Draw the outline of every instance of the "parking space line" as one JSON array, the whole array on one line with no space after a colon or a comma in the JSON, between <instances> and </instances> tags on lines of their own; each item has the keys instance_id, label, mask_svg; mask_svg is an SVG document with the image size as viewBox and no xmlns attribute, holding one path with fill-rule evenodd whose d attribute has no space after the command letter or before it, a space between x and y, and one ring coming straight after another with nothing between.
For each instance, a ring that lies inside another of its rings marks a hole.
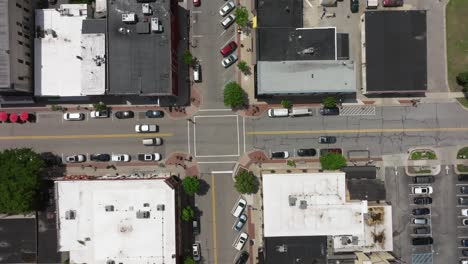
<instances>
[{"instance_id":1,"label":"parking space line","mask_svg":"<svg viewBox=\"0 0 468 264\"><path fill-rule=\"evenodd\" d=\"M468 184L456 184L456 186L468 186Z\"/></svg>"},{"instance_id":2,"label":"parking space line","mask_svg":"<svg viewBox=\"0 0 468 264\"><path fill-rule=\"evenodd\" d=\"M217 243L216 224L216 204L215 185L215 179L213 174L211 177L211 189L210 187L212 194L212 208L213 236L213 254L214 264L216 264L218 263L217 258Z\"/></svg>"},{"instance_id":3,"label":"parking space line","mask_svg":"<svg viewBox=\"0 0 468 264\"><path fill-rule=\"evenodd\" d=\"M228 30L224 30L218 37L219 38L223 36L227 31Z\"/></svg>"},{"instance_id":4,"label":"parking space line","mask_svg":"<svg viewBox=\"0 0 468 264\"><path fill-rule=\"evenodd\" d=\"M202 35L192 35L192 38L201 38L204 36Z\"/></svg>"},{"instance_id":5,"label":"parking space line","mask_svg":"<svg viewBox=\"0 0 468 264\"><path fill-rule=\"evenodd\" d=\"M202 155L204 156L196 155L195 153L195 157L207 158L222 157L239 157L239 155Z\"/></svg>"},{"instance_id":6,"label":"parking space line","mask_svg":"<svg viewBox=\"0 0 468 264\"><path fill-rule=\"evenodd\" d=\"M246 151L246 144L245 129L245 117L243 117L243 153L247 152Z\"/></svg>"},{"instance_id":7,"label":"parking space line","mask_svg":"<svg viewBox=\"0 0 468 264\"><path fill-rule=\"evenodd\" d=\"M237 161L199 161L196 163L201 164L222 164L233 163L237 163Z\"/></svg>"},{"instance_id":8,"label":"parking space line","mask_svg":"<svg viewBox=\"0 0 468 264\"><path fill-rule=\"evenodd\" d=\"M238 146L238 156L240 156L240 137L239 133L240 135L239 130L239 117L238 114L236 118L237 130Z\"/></svg>"},{"instance_id":9,"label":"parking space line","mask_svg":"<svg viewBox=\"0 0 468 264\"><path fill-rule=\"evenodd\" d=\"M225 46L234 39L235 35L234 35L226 42L225 43L225 44L221 46L221 48Z\"/></svg>"},{"instance_id":10,"label":"parking space line","mask_svg":"<svg viewBox=\"0 0 468 264\"><path fill-rule=\"evenodd\" d=\"M232 111L232 109L201 109L197 111L202 112L207 112L214 111L212 112L219 111Z\"/></svg>"},{"instance_id":11,"label":"parking space line","mask_svg":"<svg viewBox=\"0 0 468 264\"><path fill-rule=\"evenodd\" d=\"M234 172L232 171L212 171L211 174L231 174Z\"/></svg>"},{"instance_id":12,"label":"parking space line","mask_svg":"<svg viewBox=\"0 0 468 264\"><path fill-rule=\"evenodd\" d=\"M190 122L191 121L187 120L187 125L188 141L188 153L191 154L190 141Z\"/></svg>"},{"instance_id":13,"label":"parking space line","mask_svg":"<svg viewBox=\"0 0 468 264\"><path fill-rule=\"evenodd\" d=\"M202 13L202 11L198 10L194 11L191 11L191 13Z\"/></svg>"}]
</instances>

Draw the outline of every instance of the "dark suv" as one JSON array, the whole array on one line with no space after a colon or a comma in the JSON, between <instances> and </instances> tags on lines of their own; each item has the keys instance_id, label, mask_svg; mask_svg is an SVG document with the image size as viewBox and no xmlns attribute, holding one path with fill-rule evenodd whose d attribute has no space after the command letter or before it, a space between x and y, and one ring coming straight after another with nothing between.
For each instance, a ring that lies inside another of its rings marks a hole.
<instances>
[{"instance_id":1,"label":"dark suv","mask_svg":"<svg viewBox=\"0 0 468 264\"><path fill-rule=\"evenodd\" d=\"M239 256L235 261L234 263L237 264L245 264L247 261L249 257L249 255L246 251L242 251Z\"/></svg>"},{"instance_id":2,"label":"dark suv","mask_svg":"<svg viewBox=\"0 0 468 264\"><path fill-rule=\"evenodd\" d=\"M430 183L434 182L434 177L432 176L416 176L412 178L413 183L417 184L420 183Z\"/></svg>"},{"instance_id":3,"label":"dark suv","mask_svg":"<svg viewBox=\"0 0 468 264\"><path fill-rule=\"evenodd\" d=\"M415 208L417 209L413 209L412 214L415 215L426 215L430 214L430 209L428 208Z\"/></svg>"},{"instance_id":4,"label":"dark suv","mask_svg":"<svg viewBox=\"0 0 468 264\"><path fill-rule=\"evenodd\" d=\"M428 227L417 227L413 229L413 233L419 235L429 234L430 232L430 228Z\"/></svg>"},{"instance_id":5,"label":"dark suv","mask_svg":"<svg viewBox=\"0 0 468 264\"><path fill-rule=\"evenodd\" d=\"M413 238L412 240L412 244L415 245L429 245L433 244L433 238L431 237L416 237L418 238Z\"/></svg>"},{"instance_id":6,"label":"dark suv","mask_svg":"<svg viewBox=\"0 0 468 264\"><path fill-rule=\"evenodd\" d=\"M302 157L309 156L315 156L317 152L316 151L315 149L311 148L309 149L300 149L297 151L297 155Z\"/></svg>"},{"instance_id":7,"label":"dark suv","mask_svg":"<svg viewBox=\"0 0 468 264\"><path fill-rule=\"evenodd\" d=\"M319 143L324 144L332 144L336 143L337 140L336 137L332 136L320 136L318 140Z\"/></svg>"},{"instance_id":8,"label":"dark suv","mask_svg":"<svg viewBox=\"0 0 468 264\"><path fill-rule=\"evenodd\" d=\"M430 197L417 197L415 198L414 199L414 203L417 204L432 204L432 198Z\"/></svg>"},{"instance_id":9,"label":"dark suv","mask_svg":"<svg viewBox=\"0 0 468 264\"><path fill-rule=\"evenodd\" d=\"M339 108L335 107L336 108L325 108L325 107L320 109L320 114L323 115L339 115Z\"/></svg>"},{"instance_id":10,"label":"dark suv","mask_svg":"<svg viewBox=\"0 0 468 264\"><path fill-rule=\"evenodd\" d=\"M461 193L464 194L468 194L468 186L462 186L460 189Z\"/></svg>"}]
</instances>

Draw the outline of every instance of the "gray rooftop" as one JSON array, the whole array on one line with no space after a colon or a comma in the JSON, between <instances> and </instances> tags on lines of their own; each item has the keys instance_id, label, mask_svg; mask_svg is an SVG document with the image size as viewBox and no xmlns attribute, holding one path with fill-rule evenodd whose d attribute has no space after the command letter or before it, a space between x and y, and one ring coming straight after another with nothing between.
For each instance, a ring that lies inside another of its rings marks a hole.
<instances>
[{"instance_id":1,"label":"gray rooftop","mask_svg":"<svg viewBox=\"0 0 468 264\"><path fill-rule=\"evenodd\" d=\"M153 1L149 3L154 14L142 16L142 3L137 3L137 1L113 0L108 3L108 93L111 94L170 95L172 94L171 79L171 58L170 35L171 30L170 19L170 1ZM151 17L157 17L164 29L162 33L137 34L136 23L130 24L122 22L122 13L134 13L138 16L138 21L151 21ZM124 34L119 32L121 28L129 33Z\"/></svg>"},{"instance_id":2,"label":"gray rooftop","mask_svg":"<svg viewBox=\"0 0 468 264\"><path fill-rule=\"evenodd\" d=\"M356 85L355 72L355 66L353 61L291 61L273 62L259 61L257 65L257 95L302 94L325 93L354 93Z\"/></svg>"},{"instance_id":3,"label":"gray rooftop","mask_svg":"<svg viewBox=\"0 0 468 264\"><path fill-rule=\"evenodd\" d=\"M7 52L10 48L9 47L9 26L8 19L9 21L8 12L8 4L9 0L0 0L0 88L10 87L10 57Z\"/></svg>"},{"instance_id":4,"label":"gray rooftop","mask_svg":"<svg viewBox=\"0 0 468 264\"><path fill-rule=\"evenodd\" d=\"M106 33L106 19L84 19L82 25L82 34L91 34Z\"/></svg>"},{"instance_id":5,"label":"gray rooftop","mask_svg":"<svg viewBox=\"0 0 468 264\"><path fill-rule=\"evenodd\" d=\"M286 27L299 28L303 27L303 0L258 0L260 1L255 1L256 5L257 17L257 23L259 28L268 27L272 27L276 28L281 27Z\"/></svg>"}]
</instances>

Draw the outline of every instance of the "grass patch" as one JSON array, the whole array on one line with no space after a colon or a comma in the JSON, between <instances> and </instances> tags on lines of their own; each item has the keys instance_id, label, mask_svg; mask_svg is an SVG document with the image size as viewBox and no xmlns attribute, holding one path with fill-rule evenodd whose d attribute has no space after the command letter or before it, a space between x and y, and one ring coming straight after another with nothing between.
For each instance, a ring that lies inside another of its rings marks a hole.
<instances>
[{"instance_id":1,"label":"grass patch","mask_svg":"<svg viewBox=\"0 0 468 264\"><path fill-rule=\"evenodd\" d=\"M410 155L410 160L420 160L422 159L433 160L437 159L437 157L435 153L431 151L413 151Z\"/></svg>"},{"instance_id":2,"label":"grass patch","mask_svg":"<svg viewBox=\"0 0 468 264\"><path fill-rule=\"evenodd\" d=\"M465 148L461 148L458 152L457 155L457 159L468 159L468 147L463 147Z\"/></svg>"},{"instance_id":3,"label":"grass patch","mask_svg":"<svg viewBox=\"0 0 468 264\"><path fill-rule=\"evenodd\" d=\"M462 164L458 164L457 167L458 171L463 172L468 172L468 166L466 166Z\"/></svg>"},{"instance_id":4,"label":"grass patch","mask_svg":"<svg viewBox=\"0 0 468 264\"><path fill-rule=\"evenodd\" d=\"M460 104L461 104L465 107L468 108L468 99L464 97L460 97L462 98L456 98Z\"/></svg>"},{"instance_id":5,"label":"grass patch","mask_svg":"<svg viewBox=\"0 0 468 264\"><path fill-rule=\"evenodd\" d=\"M462 87L456 83L456 75L463 71L468 71L468 27L465 25L468 25L468 1L464 0L451 0L446 7L446 17L447 51L448 80L451 91L461 91Z\"/></svg>"}]
</instances>

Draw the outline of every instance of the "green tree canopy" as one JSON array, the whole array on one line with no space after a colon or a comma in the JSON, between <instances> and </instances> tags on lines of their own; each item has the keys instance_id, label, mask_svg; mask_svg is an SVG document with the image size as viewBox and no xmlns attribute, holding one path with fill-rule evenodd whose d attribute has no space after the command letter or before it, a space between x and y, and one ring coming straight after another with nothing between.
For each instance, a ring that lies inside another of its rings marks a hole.
<instances>
[{"instance_id":1,"label":"green tree canopy","mask_svg":"<svg viewBox=\"0 0 468 264\"><path fill-rule=\"evenodd\" d=\"M456 78L457 79L457 83L465 88L467 88L468 86L468 72L462 72L458 74Z\"/></svg>"},{"instance_id":2,"label":"green tree canopy","mask_svg":"<svg viewBox=\"0 0 468 264\"><path fill-rule=\"evenodd\" d=\"M325 98L324 98L322 103L324 106L324 107L328 108L332 108L336 107L336 99L333 97L329 96Z\"/></svg>"},{"instance_id":3,"label":"green tree canopy","mask_svg":"<svg viewBox=\"0 0 468 264\"><path fill-rule=\"evenodd\" d=\"M182 208L181 214L181 218L184 222L188 222L193 219L194 215L194 211L193 210L190 206L185 206L187 207Z\"/></svg>"},{"instance_id":4,"label":"green tree canopy","mask_svg":"<svg viewBox=\"0 0 468 264\"><path fill-rule=\"evenodd\" d=\"M234 186L237 191L242 194L250 194L255 193L258 191L259 187L259 183L257 177L256 177L250 172L245 170L241 170L235 177L235 182Z\"/></svg>"},{"instance_id":5,"label":"green tree canopy","mask_svg":"<svg viewBox=\"0 0 468 264\"><path fill-rule=\"evenodd\" d=\"M245 97L244 92L240 85L237 83L233 81L231 81L225 85L224 92L224 103L226 106L235 107L242 106L244 103Z\"/></svg>"},{"instance_id":6,"label":"green tree canopy","mask_svg":"<svg viewBox=\"0 0 468 264\"><path fill-rule=\"evenodd\" d=\"M40 182L40 174L45 165L45 163L40 156L31 149L27 148L22 148L20 149L8 149L0 152L0 213L6 213L11 214L24 213L35 209Z\"/></svg>"},{"instance_id":7,"label":"green tree canopy","mask_svg":"<svg viewBox=\"0 0 468 264\"><path fill-rule=\"evenodd\" d=\"M244 74L246 75L250 73L250 68L245 61L242 60L238 62L237 66L240 71Z\"/></svg>"},{"instance_id":8,"label":"green tree canopy","mask_svg":"<svg viewBox=\"0 0 468 264\"><path fill-rule=\"evenodd\" d=\"M194 58L190 51L189 50L185 50L182 55L183 62L188 65L193 65L194 63Z\"/></svg>"},{"instance_id":9,"label":"green tree canopy","mask_svg":"<svg viewBox=\"0 0 468 264\"><path fill-rule=\"evenodd\" d=\"M99 103L94 103L93 106L94 110L97 111L103 111L107 109L107 105L102 102L97 102Z\"/></svg>"},{"instance_id":10,"label":"green tree canopy","mask_svg":"<svg viewBox=\"0 0 468 264\"><path fill-rule=\"evenodd\" d=\"M200 185L199 179L194 176L188 176L190 177L185 177L182 181L182 187L184 192L188 195L193 195L198 192Z\"/></svg>"},{"instance_id":11,"label":"green tree canopy","mask_svg":"<svg viewBox=\"0 0 468 264\"><path fill-rule=\"evenodd\" d=\"M292 106L292 105L291 101L287 100L283 100L282 99L281 104L284 108L291 108Z\"/></svg>"},{"instance_id":12,"label":"green tree canopy","mask_svg":"<svg viewBox=\"0 0 468 264\"><path fill-rule=\"evenodd\" d=\"M183 264L196 264L195 259L194 261L193 257L189 256L186 256L184 259L184 260Z\"/></svg>"},{"instance_id":13,"label":"green tree canopy","mask_svg":"<svg viewBox=\"0 0 468 264\"><path fill-rule=\"evenodd\" d=\"M236 7L235 13L236 19L236 23L241 27L245 27L249 22L248 16L249 16L247 8L242 6L237 8Z\"/></svg>"},{"instance_id":14,"label":"green tree canopy","mask_svg":"<svg viewBox=\"0 0 468 264\"><path fill-rule=\"evenodd\" d=\"M346 160L341 154L335 153L328 153L320 157L320 161L322 169L329 170L336 170L346 166Z\"/></svg>"}]
</instances>

